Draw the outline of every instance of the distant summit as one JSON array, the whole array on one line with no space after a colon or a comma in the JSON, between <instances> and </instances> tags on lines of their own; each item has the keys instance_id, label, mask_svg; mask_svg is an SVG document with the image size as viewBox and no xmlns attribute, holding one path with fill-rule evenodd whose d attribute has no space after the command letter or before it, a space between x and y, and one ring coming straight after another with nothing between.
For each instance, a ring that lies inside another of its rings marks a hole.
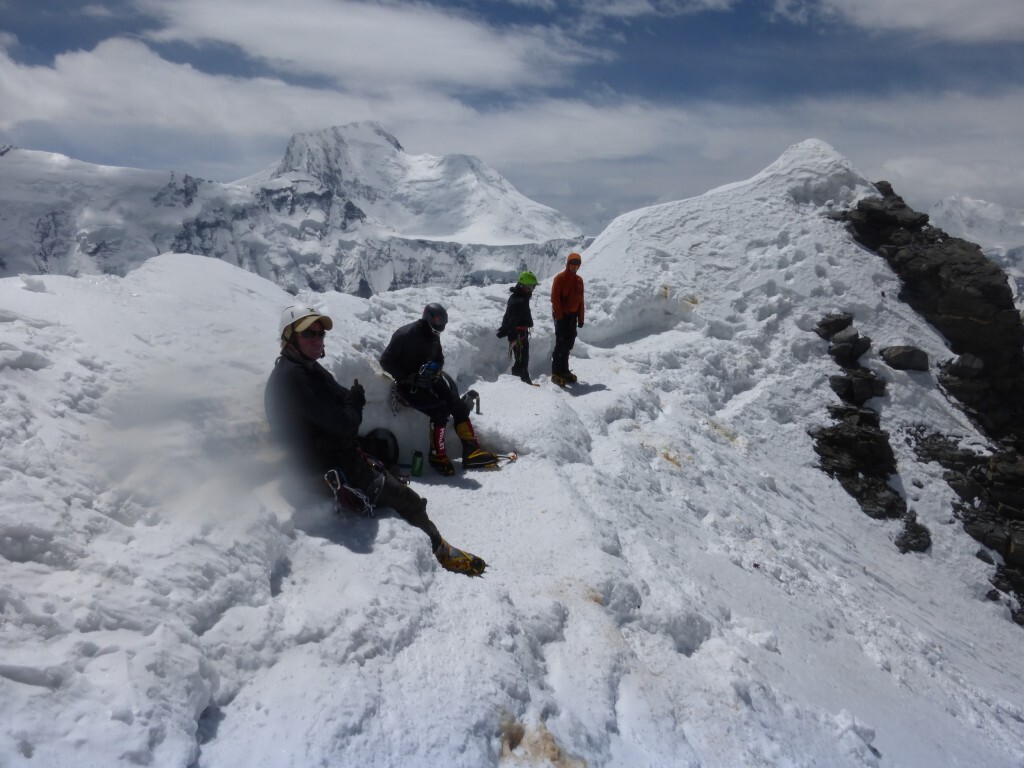
<instances>
[{"instance_id":1,"label":"distant summit","mask_svg":"<svg viewBox=\"0 0 1024 768\"><path fill-rule=\"evenodd\" d=\"M581 231L558 212L524 197L501 175L476 158L464 155L408 155L395 137L375 122L362 122L293 136L279 164L230 185L178 174L96 166L49 153L10 149L0 155L0 274L125 274L160 252L187 252L222 259L274 280L288 290L333 290L364 295L415 285L457 286L511 279L524 268L545 276L560 267L565 251L581 245Z\"/></svg>"},{"instance_id":2,"label":"distant summit","mask_svg":"<svg viewBox=\"0 0 1024 768\"><path fill-rule=\"evenodd\" d=\"M284 156L271 179L300 183L317 183L337 197L350 202L366 214L366 225L399 236L414 239L430 239L490 245L507 245L577 237L581 230L555 210L524 197L505 178L477 158L461 154L440 156L407 154L397 138L371 120L292 136Z\"/></svg>"}]
</instances>

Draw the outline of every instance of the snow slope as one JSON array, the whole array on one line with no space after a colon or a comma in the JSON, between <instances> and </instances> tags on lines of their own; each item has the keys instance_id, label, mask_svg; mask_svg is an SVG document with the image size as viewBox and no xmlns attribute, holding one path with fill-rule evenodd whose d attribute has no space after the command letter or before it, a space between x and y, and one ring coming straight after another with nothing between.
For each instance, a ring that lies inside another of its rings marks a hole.
<instances>
[{"instance_id":1,"label":"snow slope","mask_svg":"<svg viewBox=\"0 0 1024 768\"><path fill-rule=\"evenodd\" d=\"M900 463L893 481L934 537L929 553L900 555L892 543L898 523L872 520L817 465L807 429L826 422L834 365L812 327L826 311L849 310L876 347L910 341L928 351L933 363L948 356L941 338L898 301L896 279L883 261L858 246L825 212L871 193L868 183L826 144L809 140L751 180L618 218L583 255L589 318L572 358L581 386L528 388L507 374L505 344L493 337L508 295L504 285L455 289L406 289L365 299L334 293L300 295L334 317L324 362L346 385L355 376L368 387L367 425L394 428L407 456L427 442L424 416L389 410L387 385L371 365L393 330L437 299L452 317L443 339L450 373L482 395L475 423L485 446L523 454L502 472L413 479L444 536L488 560L487 576L474 581L439 569L422 534L389 513L373 519L335 519L329 504L283 476L262 419L262 387L276 354L276 316L293 298L271 282L217 260L165 253L126 276L30 277L0 279L0 766L466 766L1019 766L1024 760L1021 635L1004 602L986 600L991 572L954 519L939 466L917 462L900 435L914 424L927 424L985 452L984 442L939 392L932 372L893 372L871 351L861 361L889 380L888 395L875 401ZM540 374L552 346L544 283L535 297L534 372Z\"/></svg>"}]
</instances>

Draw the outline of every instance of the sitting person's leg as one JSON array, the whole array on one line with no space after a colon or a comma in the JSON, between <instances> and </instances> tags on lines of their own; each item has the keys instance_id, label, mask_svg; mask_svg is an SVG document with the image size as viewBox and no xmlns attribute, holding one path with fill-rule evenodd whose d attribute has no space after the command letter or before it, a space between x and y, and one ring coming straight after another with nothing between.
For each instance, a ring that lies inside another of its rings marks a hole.
<instances>
[{"instance_id":1,"label":"sitting person's leg","mask_svg":"<svg viewBox=\"0 0 1024 768\"><path fill-rule=\"evenodd\" d=\"M462 443L463 451L463 467L467 469L492 468L497 466L497 458L493 453L481 449L479 442L469 416L470 410L468 403L459 397L457 386L453 380L446 374L442 374L441 378L445 383L448 405L456 432ZM434 391L442 389L440 382Z\"/></svg>"},{"instance_id":2,"label":"sitting person's leg","mask_svg":"<svg viewBox=\"0 0 1024 768\"><path fill-rule=\"evenodd\" d=\"M440 535L436 527L426 514L426 501L407 486L389 474L385 474L385 482L378 501L378 506L392 508L411 525L424 531L430 539L432 552L437 560L446 570L471 576L481 575L486 567L485 561L481 558L451 545Z\"/></svg>"},{"instance_id":3,"label":"sitting person's leg","mask_svg":"<svg viewBox=\"0 0 1024 768\"><path fill-rule=\"evenodd\" d=\"M455 473L454 467L447 455L445 442L447 422L452 412L447 382L439 380L432 389L418 389L414 391L403 391L402 394L410 406L429 416L429 429L430 433L428 459L431 466L446 477Z\"/></svg>"}]
</instances>

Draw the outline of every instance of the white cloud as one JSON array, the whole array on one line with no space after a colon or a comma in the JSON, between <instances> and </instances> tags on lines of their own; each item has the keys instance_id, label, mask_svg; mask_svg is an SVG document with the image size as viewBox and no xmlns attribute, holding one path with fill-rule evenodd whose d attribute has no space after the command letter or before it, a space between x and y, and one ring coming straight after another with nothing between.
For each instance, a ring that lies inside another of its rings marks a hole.
<instances>
[{"instance_id":1,"label":"white cloud","mask_svg":"<svg viewBox=\"0 0 1024 768\"><path fill-rule=\"evenodd\" d=\"M775 0L775 11L788 18L801 21L818 16L838 18L868 30L916 33L927 38L965 43L1014 42L1024 41L1024 6L1020 0L902 0L895 2L888 0Z\"/></svg>"},{"instance_id":2,"label":"white cloud","mask_svg":"<svg viewBox=\"0 0 1024 768\"><path fill-rule=\"evenodd\" d=\"M117 18L117 13L111 8L101 4L88 4L81 8L82 15L95 18Z\"/></svg>"},{"instance_id":3,"label":"white cloud","mask_svg":"<svg viewBox=\"0 0 1024 768\"><path fill-rule=\"evenodd\" d=\"M1019 208L1024 150L1017 133L1024 114L1024 89L977 96L954 93L925 96L897 94L881 98L799 100L773 105L701 103L662 105L620 98L597 101L512 96L487 110L475 109L445 91L398 79L371 90L302 87L271 78L242 78L208 74L187 65L169 62L138 41L113 39L91 50L60 54L50 66L25 66L0 52L0 139L31 148L65 152L83 160L177 170L224 181L246 176L280 159L290 134L365 119L379 120L413 153L465 153L477 155L511 179L528 196L557 208L592 231L613 216L651 203L696 195L720 184L746 178L774 160L787 146L812 136L830 142L870 178L887 178L913 206L926 208L941 197L956 193ZM38 144L41 134L53 143Z\"/></svg>"},{"instance_id":4,"label":"white cloud","mask_svg":"<svg viewBox=\"0 0 1024 768\"><path fill-rule=\"evenodd\" d=\"M425 109L445 116L464 109L457 103L437 94L399 85L381 93L377 100L333 90L288 85L274 78L244 78L206 74L189 66L168 62L137 41L111 38L90 51L77 51L58 55L52 66L22 66L0 53L0 102L6 106L0 114L0 130L13 131L18 125L35 122L67 123L76 132L93 128L98 131L124 130L141 131L153 128L186 134L233 133L241 136L274 134L321 127L326 123L345 122L394 112L387 104L402 102L412 112Z\"/></svg>"},{"instance_id":5,"label":"white cloud","mask_svg":"<svg viewBox=\"0 0 1024 768\"><path fill-rule=\"evenodd\" d=\"M728 10L736 4L736 0L586 0L573 4L577 11L609 17L633 18L647 16L677 16L708 11L717 11Z\"/></svg>"},{"instance_id":6,"label":"white cloud","mask_svg":"<svg viewBox=\"0 0 1024 768\"><path fill-rule=\"evenodd\" d=\"M466 17L428 5L386 5L348 0L292 0L285 9L277 0L219 0L214 14L207 0L139 0L140 7L158 17L165 26L149 35L154 41L186 43L197 46L216 42L235 46L283 73L325 76L351 90L371 91L397 81L444 88L477 89L504 89L555 83L562 79L567 69L594 55L549 28L499 30Z\"/></svg>"},{"instance_id":7,"label":"white cloud","mask_svg":"<svg viewBox=\"0 0 1024 768\"><path fill-rule=\"evenodd\" d=\"M942 197L959 193L1008 205L1019 205L1024 152L1015 127L1021 124L1024 89L986 97L951 93L934 97L900 95L884 98L798 100L774 106L707 103L676 107L626 101L603 104L550 100L520 104L500 112L473 115L456 123L413 120L396 132L411 151L436 153L458 151L479 155L510 178L527 195L556 208L591 231L614 215L650 204L697 195L719 185L749 177L776 159L788 146L808 138L819 138L830 143L870 179L888 179L910 204L923 210Z\"/></svg>"}]
</instances>

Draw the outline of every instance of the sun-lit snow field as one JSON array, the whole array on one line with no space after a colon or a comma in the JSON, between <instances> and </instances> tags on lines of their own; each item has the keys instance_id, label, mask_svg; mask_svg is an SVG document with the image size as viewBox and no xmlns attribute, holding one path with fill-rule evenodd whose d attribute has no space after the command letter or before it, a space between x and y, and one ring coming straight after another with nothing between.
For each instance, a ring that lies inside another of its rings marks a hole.
<instances>
[{"instance_id":1,"label":"sun-lit snow field","mask_svg":"<svg viewBox=\"0 0 1024 768\"><path fill-rule=\"evenodd\" d=\"M372 364L395 328L415 318L427 301L442 301L452 318L443 338L449 372L482 396L475 424L485 447L522 454L503 471L412 480L444 536L490 563L485 578L473 580L440 570L423 535L395 516L338 519L327 501L287 481L262 419L262 388L277 353L277 317L293 298L270 282L219 261L186 255L160 255L126 277L26 277L0 279L0 766L94 767L523 766L1020 766L1024 761L1024 638L1003 603L986 600L991 571L950 513L951 493L936 466L917 463L901 434L925 423L984 451L986 445L937 389L933 374L890 371L876 354L881 345L915 343L936 362L950 356L940 337L897 300L897 281L884 261L856 246L826 212L870 193L866 182L826 145L811 141L797 146L752 180L618 218L583 255L589 314L571 362L582 384L563 392L544 376L552 342L545 282L534 297L533 389L507 374L506 345L494 337L508 294L502 285L456 291L406 290L365 300L338 294L300 295L335 318L324 362L346 386L356 377L368 388L365 427L386 426L400 435L404 458L427 445L426 417L389 408L388 387ZM827 422L834 364L813 327L825 312L847 310L876 346L861 360L889 381L888 395L874 401L900 461L896 485L933 535L930 553L900 555L892 542L900 524L872 520L819 469L807 429Z\"/></svg>"}]
</instances>

